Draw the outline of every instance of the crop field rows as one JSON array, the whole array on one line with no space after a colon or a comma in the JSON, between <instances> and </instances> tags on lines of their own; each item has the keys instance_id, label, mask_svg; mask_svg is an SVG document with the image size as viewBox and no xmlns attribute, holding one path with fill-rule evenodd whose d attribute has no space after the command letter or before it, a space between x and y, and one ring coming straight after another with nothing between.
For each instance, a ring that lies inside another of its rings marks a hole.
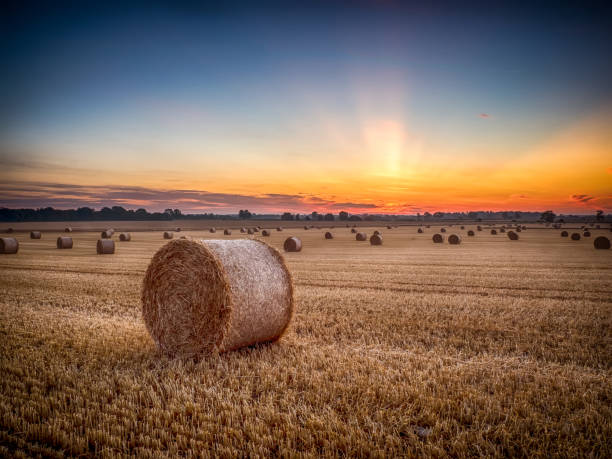
<instances>
[{"instance_id":1,"label":"crop field rows","mask_svg":"<svg viewBox=\"0 0 612 459\"><path fill-rule=\"evenodd\" d=\"M18 255L0 255L0 454L6 456L51 456L82 455L160 457L167 456L336 456L347 455L389 457L422 455L557 456L612 456L612 250L594 250L592 239L599 235L612 236L608 229L592 230L592 237L573 242L559 236L560 230L531 227L511 242L505 234L491 235L486 226L472 238L456 226L446 231L462 235L461 245L433 244L431 238L441 225L434 226L417 235L415 227L363 227L369 236L375 228L382 232L385 244L377 247L356 240L348 228L335 227L333 240L324 240L325 229L286 229L261 238L281 251L284 238L294 234L303 240L303 252L283 254L294 279L296 308L289 330L281 340L195 361L167 358L159 354L142 321L140 309L141 283L150 258L165 242L160 232L133 231L131 242L117 242L115 255L96 255L95 244L100 232L73 232L74 249L55 249L56 232L45 231L41 240L29 240L24 232L15 233L21 244ZM231 237L203 230L175 232L175 237L230 238L252 237L234 231Z\"/></svg>"}]
</instances>

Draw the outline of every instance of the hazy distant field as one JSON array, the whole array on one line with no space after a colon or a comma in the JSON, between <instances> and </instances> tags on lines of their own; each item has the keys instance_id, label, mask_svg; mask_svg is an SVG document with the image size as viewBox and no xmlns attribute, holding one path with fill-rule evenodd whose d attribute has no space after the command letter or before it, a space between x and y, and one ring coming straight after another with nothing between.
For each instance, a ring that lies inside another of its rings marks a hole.
<instances>
[{"instance_id":1,"label":"hazy distant field","mask_svg":"<svg viewBox=\"0 0 612 459\"><path fill-rule=\"evenodd\" d=\"M74 232L75 249L55 250L56 231L44 233L42 240L29 240L26 233L16 233L21 243L19 255L0 255L0 454L5 455L196 455L321 455L396 456L401 455L612 456L612 251L594 251L593 237L574 242L559 236L560 230L530 228L514 243L503 234L491 236L486 228L458 246L433 244L430 239L438 224L417 236L415 226L388 230L383 225L366 229L383 231L383 247L355 241L348 228L336 228L334 240L323 240L324 230L286 230L264 239L279 249L290 234L303 238L303 252L284 255L295 280L296 313L288 334L278 343L258 346L196 362L166 359L157 353L140 317L140 291L143 274L153 253L165 243L160 232L134 232L132 242L118 242L115 256L95 255L96 232ZM201 230L183 235L224 238ZM463 235L474 225L447 230ZM612 236L608 229L591 233ZM166 222L151 222L150 227L164 226ZM133 222L113 226L134 228ZM46 227L29 223L23 228ZM235 231L232 237L248 237Z\"/></svg>"}]
</instances>

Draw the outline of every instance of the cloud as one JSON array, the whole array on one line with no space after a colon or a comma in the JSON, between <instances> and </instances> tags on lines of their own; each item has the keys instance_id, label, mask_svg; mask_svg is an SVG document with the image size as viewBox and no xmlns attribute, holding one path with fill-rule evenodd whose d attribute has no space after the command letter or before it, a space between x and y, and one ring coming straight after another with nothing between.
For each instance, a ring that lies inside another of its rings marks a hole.
<instances>
[{"instance_id":1,"label":"cloud","mask_svg":"<svg viewBox=\"0 0 612 459\"><path fill-rule=\"evenodd\" d=\"M571 195L570 198L575 201L583 203L587 203L587 202L592 200L596 198L593 196L582 194L578 194L580 195Z\"/></svg>"},{"instance_id":2,"label":"cloud","mask_svg":"<svg viewBox=\"0 0 612 459\"><path fill-rule=\"evenodd\" d=\"M478 116L483 119L486 119L492 117L489 114L485 113L480 113Z\"/></svg>"}]
</instances>

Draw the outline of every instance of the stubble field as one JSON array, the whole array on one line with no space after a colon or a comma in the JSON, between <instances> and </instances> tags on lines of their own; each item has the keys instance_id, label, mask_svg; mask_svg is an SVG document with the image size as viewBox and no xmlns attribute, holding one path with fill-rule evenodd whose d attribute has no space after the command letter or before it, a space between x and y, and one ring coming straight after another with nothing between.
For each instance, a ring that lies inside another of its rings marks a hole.
<instances>
[{"instance_id":1,"label":"stubble field","mask_svg":"<svg viewBox=\"0 0 612 459\"><path fill-rule=\"evenodd\" d=\"M534 227L520 233L520 241L510 241L504 234L490 235L487 227L471 239L464 235L473 226L446 228L463 236L462 245L432 244L433 227L418 235L414 226L389 229L379 226L364 229L369 234L376 228L384 234L383 247L356 241L347 227L334 228L334 240L324 240L324 230L287 229L263 239L279 249L289 234L303 239L303 252L284 254L295 283L296 313L288 331L281 341L214 356L200 361L170 360L159 354L145 328L140 311L141 281L152 254L165 243L160 232L132 231L132 242L118 242L115 255L96 256L97 232L75 232L73 250L56 250L55 239L60 233L45 231L41 240L29 240L26 233L17 232L21 245L18 255L0 255L0 455L8 456L136 455L142 457L171 456L447 456L612 456L612 251L594 251L592 238L609 230L593 230L593 237L574 242L559 236L560 231ZM248 238L235 230L231 237L199 230L179 234L207 238Z\"/></svg>"}]
</instances>

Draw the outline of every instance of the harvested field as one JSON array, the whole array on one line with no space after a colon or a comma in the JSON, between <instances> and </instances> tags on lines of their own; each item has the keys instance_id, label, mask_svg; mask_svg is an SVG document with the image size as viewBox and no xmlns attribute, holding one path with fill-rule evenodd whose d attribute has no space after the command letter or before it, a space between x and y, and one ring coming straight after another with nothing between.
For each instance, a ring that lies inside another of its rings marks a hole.
<instances>
[{"instance_id":1,"label":"harvested field","mask_svg":"<svg viewBox=\"0 0 612 459\"><path fill-rule=\"evenodd\" d=\"M113 223L120 230L133 232L130 244L117 244L114 256L98 257L94 249L101 230L81 231L75 222L73 250L56 250L57 232L50 232L38 240L29 239L30 228L14 227L20 245L18 255L0 255L0 455L10 456L20 452L30 456L103 455L174 456L195 454L223 456L423 456L612 456L612 250L595 250L592 238L575 241L560 237L557 229L530 225L517 242L483 232L454 246L432 243L432 230L418 235L415 226L402 226L385 233L384 245L356 244L354 233L336 230L333 240L324 240L324 230L287 228L281 233L272 232L264 240L282 253L294 281L295 314L286 334L276 343L259 345L198 360L169 359L158 351L143 322L140 301L142 281L152 255L165 243L158 230L138 231ZM182 233L188 237L233 239L259 236L211 234L206 228L191 230L185 221ZM302 252L284 253L282 244L289 235L302 239ZM610 234L607 228L591 230L593 237ZM467 224L461 236L476 226Z\"/></svg>"}]
</instances>

